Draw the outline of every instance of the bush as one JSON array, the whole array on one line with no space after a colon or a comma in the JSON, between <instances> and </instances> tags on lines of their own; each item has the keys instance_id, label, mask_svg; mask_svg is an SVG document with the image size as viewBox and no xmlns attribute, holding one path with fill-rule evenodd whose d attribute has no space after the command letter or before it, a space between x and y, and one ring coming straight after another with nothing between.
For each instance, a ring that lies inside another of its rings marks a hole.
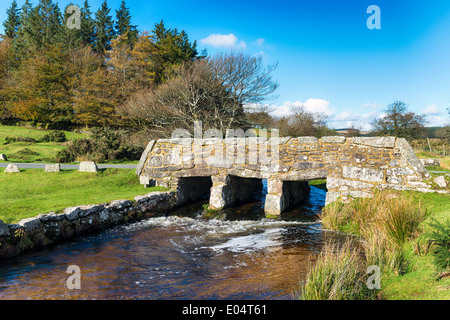
<instances>
[{"instance_id":1,"label":"bush","mask_svg":"<svg viewBox=\"0 0 450 320\"><path fill-rule=\"evenodd\" d=\"M328 242L323 248L314 267L309 270L307 277L306 283L300 287L300 292L296 294L298 298L304 300L360 300L375 299L377 291L368 289L367 284L366 266L364 260L360 257L359 252L352 241L347 241L340 247Z\"/></svg>"},{"instance_id":2,"label":"bush","mask_svg":"<svg viewBox=\"0 0 450 320\"><path fill-rule=\"evenodd\" d=\"M446 269L450 267L450 219L440 223L434 219L430 224L433 230L424 235L431 241L433 246L431 251L434 256L434 262L435 266L439 269Z\"/></svg>"},{"instance_id":3,"label":"bush","mask_svg":"<svg viewBox=\"0 0 450 320\"><path fill-rule=\"evenodd\" d=\"M33 138L29 137L11 137L7 136L5 139L5 143L4 144L6 145L13 142L23 142L34 143L38 142Z\"/></svg>"},{"instance_id":4,"label":"bush","mask_svg":"<svg viewBox=\"0 0 450 320\"><path fill-rule=\"evenodd\" d=\"M39 142L66 142L67 140L64 132L62 131L54 131L48 134L39 139Z\"/></svg>"},{"instance_id":5,"label":"bush","mask_svg":"<svg viewBox=\"0 0 450 320\"><path fill-rule=\"evenodd\" d=\"M89 139L84 138L75 140L71 142L65 151L60 151L57 155L55 161L62 162L85 161L94 161L99 163L102 162L114 160L139 160L144 148L128 144L122 133L109 128L104 128L102 129L94 129L93 138Z\"/></svg>"}]
</instances>

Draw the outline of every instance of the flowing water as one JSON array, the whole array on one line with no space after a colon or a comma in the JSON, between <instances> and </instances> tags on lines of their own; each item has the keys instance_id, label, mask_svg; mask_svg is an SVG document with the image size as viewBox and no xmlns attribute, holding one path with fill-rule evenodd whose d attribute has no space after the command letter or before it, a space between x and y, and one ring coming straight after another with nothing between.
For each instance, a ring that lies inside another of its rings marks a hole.
<instances>
[{"instance_id":1,"label":"flowing water","mask_svg":"<svg viewBox=\"0 0 450 320\"><path fill-rule=\"evenodd\" d=\"M29 253L0 264L0 299L236 299L291 299L300 282L304 281L309 263L314 261L324 242L331 238L340 240L338 235L323 230L316 216L324 204L325 191L311 186L311 198L297 209L282 215L282 220L269 220L264 218L262 201L222 211L222 218L207 219L202 217L202 206L205 202L194 204L174 211L168 216L153 218L132 224L118 227L68 243L53 246L39 252ZM81 274L81 289L69 290L66 283L71 274L66 272L70 265L79 266Z\"/></svg>"}]
</instances>

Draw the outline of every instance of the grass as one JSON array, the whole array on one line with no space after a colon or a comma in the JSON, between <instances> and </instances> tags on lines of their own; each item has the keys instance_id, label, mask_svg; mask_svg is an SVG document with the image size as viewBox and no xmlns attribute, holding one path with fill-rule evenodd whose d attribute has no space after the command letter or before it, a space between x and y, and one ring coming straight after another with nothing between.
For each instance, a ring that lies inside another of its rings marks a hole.
<instances>
[{"instance_id":1,"label":"grass","mask_svg":"<svg viewBox=\"0 0 450 320\"><path fill-rule=\"evenodd\" d=\"M163 187L145 189L139 184L139 180L135 175L134 170L114 169L107 169L101 170L97 173L82 173L75 170L66 170L56 173L44 173L44 170L34 169L21 170L21 173L0 173L0 219L7 223L16 223L22 219L32 217L42 213L57 212L71 206L97 204L119 199L132 199L136 196L153 191L165 190Z\"/></svg>"},{"instance_id":2,"label":"grass","mask_svg":"<svg viewBox=\"0 0 450 320\"><path fill-rule=\"evenodd\" d=\"M54 157L56 156L57 152L65 148L64 143L52 142L33 143L31 142L12 142L5 145L6 137L26 137L33 138L37 140L41 138L52 131L50 130L44 130L14 126L10 126L0 125L0 153L6 154L8 158L8 162L51 162ZM86 135L68 131L64 131L67 140L71 140L86 137Z\"/></svg>"},{"instance_id":3,"label":"grass","mask_svg":"<svg viewBox=\"0 0 450 320\"><path fill-rule=\"evenodd\" d=\"M376 298L377 291L373 290L369 290L366 284L366 270L365 263L361 257L358 250L351 241L347 241L341 247L328 242L322 250L314 267L309 272L307 278L306 283L300 287L300 292L296 293L297 298L304 300L364 300Z\"/></svg>"},{"instance_id":4,"label":"grass","mask_svg":"<svg viewBox=\"0 0 450 320\"><path fill-rule=\"evenodd\" d=\"M374 198L366 199L357 199L347 204L337 203L331 204L324 209L322 215L322 222L325 228L336 230L356 235L360 238L365 255L367 265L375 264L382 268L382 298L387 299L399 300L428 299L450 299L450 276L438 277L441 271L434 262L433 248L426 236L432 228L432 221L442 222L450 218L450 196L445 194L412 192L400 192L386 191L375 194Z\"/></svg>"}]
</instances>

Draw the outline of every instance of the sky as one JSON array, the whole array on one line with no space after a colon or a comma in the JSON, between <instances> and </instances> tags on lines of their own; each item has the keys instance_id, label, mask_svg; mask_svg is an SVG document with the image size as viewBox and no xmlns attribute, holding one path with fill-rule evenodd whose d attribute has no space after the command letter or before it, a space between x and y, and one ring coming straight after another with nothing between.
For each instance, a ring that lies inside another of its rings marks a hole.
<instances>
[{"instance_id":1,"label":"sky","mask_svg":"<svg viewBox=\"0 0 450 320\"><path fill-rule=\"evenodd\" d=\"M364 130L370 130L372 120L383 115L383 111L390 103L399 100L407 104L410 111L427 116L428 126L442 126L450 123L448 111L450 104L450 1L446 0L336 0L256 1L252 0L206 1L167 0L163 1L128 0L134 23L141 30L151 30L155 24L163 19L168 27L186 31L192 41L196 40L199 50L206 49L210 55L216 52L234 50L262 56L267 65L279 63L272 76L278 81L277 99L263 102L271 107L272 114L278 116L289 115L291 106L302 106L309 111L325 113L328 117L328 126L339 129L352 126ZM0 22L4 21L12 0L0 0ZM113 13L119 8L121 0L107 0ZM94 13L104 0L90 0L91 9ZM59 6L63 8L72 1L58 0ZM85 0L71 0L81 7ZM379 11L367 10L372 5L378 6ZM371 25L379 24L379 29L367 27ZM21 7L26 0L18 0ZM4 28L0 26L0 34Z\"/></svg>"}]
</instances>

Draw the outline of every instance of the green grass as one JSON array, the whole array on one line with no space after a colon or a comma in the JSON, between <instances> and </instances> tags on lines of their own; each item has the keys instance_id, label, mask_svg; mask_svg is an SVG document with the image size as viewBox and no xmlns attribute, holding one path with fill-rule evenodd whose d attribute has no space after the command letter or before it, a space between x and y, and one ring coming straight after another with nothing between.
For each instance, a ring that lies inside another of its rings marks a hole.
<instances>
[{"instance_id":1,"label":"green grass","mask_svg":"<svg viewBox=\"0 0 450 320\"><path fill-rule=\"evenodd\" d=\"M8 126L0 125L0 153L6 154L8 158L8 162L51 162L54 157L56 156L57 152L65 148L64 143L52 142L37 143L23 142L13 142L5 145L6 137L29 137L38 140L53 130L44 130L14 126ZM71 140L85 137L87 135L68 131L64 131L67 140Z\"/></svg>"},{"instance_id":2,"label":"green grass","mask_svg":"<svg viewBox=\"0 0 450 320\"><path fill-rule=\"evenodd\" d=\"M138 195L145 194L152 191L165 190L164 188L149 188L145 189L139 184L139 180L134 173L134 170L114 169L101 170L97 173L82 173L75 170L66 170L56 173L44 173L44 170L34 169L21 170L21 173L0 173L0 219L7 223L15 223L24 218L33 217L41 213L58 212L68 207L81 205L98 204L120 199L132 199Z\"/></svg>"},{"instance_id":3,"label":"green grass","mask_svg":"<svg viewBox=\"0 0 450 320\"><path fill-rule=\"evenodd\" d=\"M446 194L411 192L391 193L398 194L398 198L392 198L383 193L376 195L374 199L358 199L348 204L333 203L326 207L323 212L322 222L326 228L354 234L362 237L364 250L369 264L383 265L383 260L387 262L382 267L382 295L384 299L401 300L428 299L450 299L450 275L439 280L437 274L443 271L434 265L432 251L426 238L426 234L430 231L430 221L442 222L450 218L450 195ZM423 220L423 215L418 211L419 207L427 210L427 216ZM395 261L394 265L388 262ZM390 248L391 244L395 245Z\"/></svg>"}]
</instances>

